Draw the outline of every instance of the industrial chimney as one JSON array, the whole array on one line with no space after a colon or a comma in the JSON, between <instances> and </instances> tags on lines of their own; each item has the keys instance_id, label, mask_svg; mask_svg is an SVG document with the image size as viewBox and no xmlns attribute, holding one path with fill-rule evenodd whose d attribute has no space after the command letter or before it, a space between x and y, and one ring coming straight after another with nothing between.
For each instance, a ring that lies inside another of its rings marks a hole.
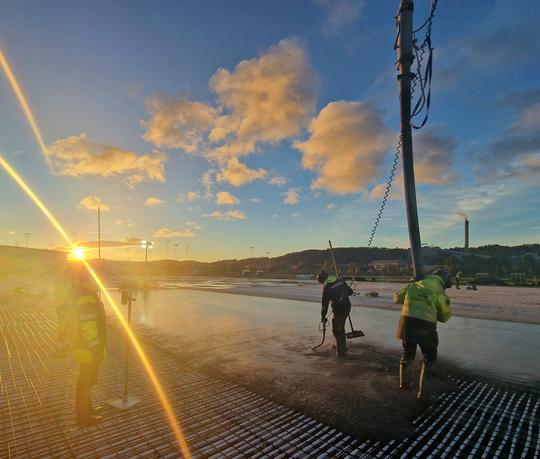
<instances>
[{"instance_id":1,"label":"industrial chimney","mask_svg":"<svg viewBox=\"0 0 540 459\"><path fill-rule=\"evenodd\" d=\"M469 221L467 217L465 217L464 222L464 234L465 238L464 245L465 249L468 249L469 247Z\"/></svg>"}]
</instances>

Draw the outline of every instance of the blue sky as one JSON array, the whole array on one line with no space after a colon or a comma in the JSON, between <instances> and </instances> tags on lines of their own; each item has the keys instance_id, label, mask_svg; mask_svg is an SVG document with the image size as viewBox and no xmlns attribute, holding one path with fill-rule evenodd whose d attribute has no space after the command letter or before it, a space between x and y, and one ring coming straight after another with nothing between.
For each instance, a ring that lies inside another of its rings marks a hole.
<instances>
[{"instance_id":1,"label":"blue sky","mask_svg":"<svg viewBox=\"0 0 540 459\"><path fill-rule=\"evenodd\" d=\"M104 240L152 239L156 242L153 258L164 258L167 239L171 258L176 243L178 258L183 258L188 244L190 258L201 260L248 257L252 245L256 256L279 255L290 251L325 247L328 239L341 246L365 246L380 203L380 190L388 175L399 125L394 41L396 1L323 0L290 2L215 1L107 2L12 2L4 6L0 23L0 45L20 82L47 144L52 167L48 167L6 78L0 76L0 152L37 191L66 228L83 241L95 239L96 202L101 201ZM420 224L423 242L447 247L462 245L463 214L470 218L472 245L533 243L540 241L540 34L536 26L540 17L538 1L440 1L433 26L434 66L431 115L427 127L415 133ZM0 182L0 244L24 244L24 232L32 233L30 244L36 247L61 246L61 239L6 174ZM374 245L407 247L408 241L399 173ZM112 248L104 251L106 257L141 259L141 249ZM429 12L429 1L416 1L415 22L419 25Z\"/></svg>"}]
</instances>

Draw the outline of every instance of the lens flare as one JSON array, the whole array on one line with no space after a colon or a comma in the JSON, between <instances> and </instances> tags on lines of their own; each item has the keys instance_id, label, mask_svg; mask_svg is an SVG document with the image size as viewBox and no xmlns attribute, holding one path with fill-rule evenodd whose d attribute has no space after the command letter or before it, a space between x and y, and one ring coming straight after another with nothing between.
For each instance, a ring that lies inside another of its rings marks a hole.
<instances>
[{"instance_id":1,"label":"lens flare","mask_svg":"<svg viewBox=\"0 0 540 459\"><path fill-rule=\"evenodd\" d=\"M0 65L5 73L6 77L10 84L30 125L39 146L50 169L52 166L49 157L48 150L29 106L22 90L2 50L0 48Z\"/></svg>"},{"instance_id":2,"label":"lens flare","mask_svg":"<svg viewBox=\"0 0 540 459\"><path fill-rule=\"evenodd\" d=\"M128 323L125 319L115 302L98 276L86 259L80 259L88 271L109 303L136 351L153 385L160 400L179 445L182 454L186 459L191 457L188 445L184 437L179 424L169 403L162 387L149 360ZM70 246L73 246L73 243L61 225L38 197L26 183L0 154L0 164L12 178L23 190L45 215Z\"/></svg>"}]
</instances>

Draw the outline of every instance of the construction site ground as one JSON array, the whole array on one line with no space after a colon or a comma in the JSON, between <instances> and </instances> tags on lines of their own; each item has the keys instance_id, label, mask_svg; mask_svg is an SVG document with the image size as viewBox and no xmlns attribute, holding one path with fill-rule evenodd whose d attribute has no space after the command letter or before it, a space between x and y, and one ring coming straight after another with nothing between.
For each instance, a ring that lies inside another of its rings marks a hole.
<instances>
[{"instance_id":1,"label":"construction site ground","mask_svg":"<svg viewBox=\"0 0 540 459\"><path fill-rule=\"evenodd\" d=\"M443 360L436 386L440 397L438 403L427 409L420 408L414 399L414 391L400 392L397 388L397 364L399 352L350 341L351 356L345 360L332 357L330 341L317 352L310 351L314 340L280 331L262 320L261 326L242 333L232 332L224 319L221 330L208 329L191 339L182 334L160 333L148 323L136 327L181 424L194 457L427 457L437 451L451 457L483 454L533 458L540 450L537 393L465 372ZM130 391L141 399L140 403L126 412L107 408L103 425L82 429L74 425L73 398L76 367L72 362L54 358L56 319L52 303L45 298L19 296L3 299L0 305L0 455L7 457L178 457L180 453L159 401L137 359L133 356L130 368ZM110 318L110 345L95 392L96 401L101 402L118 397L122 393L124 343L114 318ZM185 310L185 323L190 321L189 310Z\"/></svg>"}]
</instances>

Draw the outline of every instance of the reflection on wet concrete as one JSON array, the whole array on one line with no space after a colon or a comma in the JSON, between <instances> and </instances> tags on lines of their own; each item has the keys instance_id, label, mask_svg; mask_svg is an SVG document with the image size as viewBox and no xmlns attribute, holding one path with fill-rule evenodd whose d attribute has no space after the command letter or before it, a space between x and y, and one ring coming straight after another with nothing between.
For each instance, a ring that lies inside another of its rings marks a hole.
<instances>
[{"instance_id":1,"label":"reflection on wet concrete","mask_svg":"<svg viewBox=\"0 0 540 459\"><path fill-rule=\"evenodd\" d=\"M133 322L143 324L157 332L179 336L185 343L197 343L198 348L205 345L214 346L220 337L252 334L255 341L257 334L263 331L265 336L288 334L313 338L314 344L321 339L318 333L319 304L307 302L190 290L171 290L154 291L136 294L137 300L133 305ZM440 357L475 372L540 388L540 360L536 356L540 343L540 325L455 317L449 323L439 325ZM360 341L399 351L400 343L394 335L399 312L369 308L355 307L352 312L352 318L356 328L362 329L367 335Z\"/></svg>"}]
</instances>

